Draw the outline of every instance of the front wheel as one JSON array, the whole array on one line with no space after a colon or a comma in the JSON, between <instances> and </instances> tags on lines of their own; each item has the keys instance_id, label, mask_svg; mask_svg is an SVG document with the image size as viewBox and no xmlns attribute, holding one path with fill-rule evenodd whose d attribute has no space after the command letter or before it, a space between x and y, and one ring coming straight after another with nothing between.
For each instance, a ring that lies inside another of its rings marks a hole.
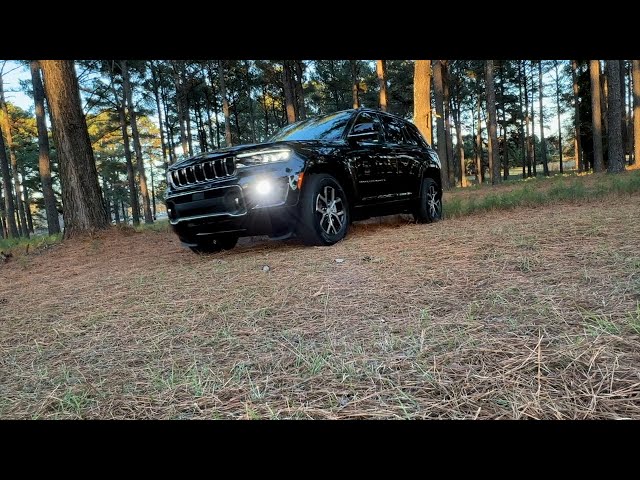
<instances>
[{"instance_id":1,"label":"front wheel","mask_svg":"<svg viewBox=\"0 0 640 480\"><path fill-rule=\"evenodd\" d=\"M418 223L430 223L438 221L442 219L442 191L434 180L430 178L424 178L422 183L419 202L414 211L414 217Z\"/></svg>"},{"instance_id":2,"label":"front wheel","mask_svg":"<svg viewBox=\"0 0 640 480\"><path fill-rule=\"evenodd\" d=\"M300 200L300 215L297 230L298 235L302 238L303 242L309 245L331 245L341 240L346 235L350 221L348 199L343 189L339 183L333 176L326 174L315 174L309 176L302 190Z\"/></svg>"},{"instance_id":3,"label":"front wheel","mask_svg":"<svg viewBox=\"0 0 640 480\"><path fill-rule=\"evenodd\" d=\"M237 243L239 237L236 235L220 235L205 241L203 240L199 241L197 246L191 246L190 249L195 253L214 253L223 250L229 250L234 248Z\"/></svg>"}]
</instances>

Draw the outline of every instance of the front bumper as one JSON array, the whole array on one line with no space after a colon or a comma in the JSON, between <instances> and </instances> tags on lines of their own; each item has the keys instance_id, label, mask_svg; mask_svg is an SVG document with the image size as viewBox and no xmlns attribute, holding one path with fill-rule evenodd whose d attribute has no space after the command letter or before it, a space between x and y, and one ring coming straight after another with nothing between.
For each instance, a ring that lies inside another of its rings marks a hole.
<instances>
[{"instance_id":1,"label":"front bumper","mask_svg":"<svg viewBox=\"0 0 640 480\"><path fill-rule=\"evenodd\" d=\"M276 164L253 167L238 171L233 176L211 182L169 191L165 200L172 228L184 243L195 244L203 237L223 233L233 233L241 236L262 235L279 236L291 230L295 224L299 194L298 181L304 165L299 160Z\"/></svg>"}]
</instances>

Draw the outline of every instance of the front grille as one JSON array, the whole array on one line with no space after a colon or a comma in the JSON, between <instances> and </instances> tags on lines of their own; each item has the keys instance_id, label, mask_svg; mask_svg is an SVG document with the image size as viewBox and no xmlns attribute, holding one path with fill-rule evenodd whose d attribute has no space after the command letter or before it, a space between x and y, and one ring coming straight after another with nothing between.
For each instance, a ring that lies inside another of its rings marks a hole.
<instances>
[{"instance_id":1,"label":"front grille","mask_svg":"<svg viewBox=\"0 0 640 480\"><path fill-rule=\"evenodd\" d=\"M174 187L180 187L197 184L213 180L232 176L235 172L235 162L233 157L211 160L175 170L171 172L170 177Z\"/></svg>"}]
</instances>

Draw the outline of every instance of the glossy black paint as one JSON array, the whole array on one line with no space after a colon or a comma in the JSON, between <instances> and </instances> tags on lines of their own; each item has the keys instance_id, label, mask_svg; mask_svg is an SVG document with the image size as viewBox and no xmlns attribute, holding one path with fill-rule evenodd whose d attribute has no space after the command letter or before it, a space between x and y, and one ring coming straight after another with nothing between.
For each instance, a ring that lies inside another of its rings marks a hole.
<instances>
[{"instance_id":1,"label":"glossy black paint","mask_svg":"<svg viewBox=\"0 0 640 480\"><path fill-rule=\"evenodd\" d=\"M279 140L256 144L235 146L201 154L184 160L169 167L168 187L165 198L172 227L184 244L193 245L203 236L232 232L240 236L267 234L276 237L284 236L293 231L298 220L297 207L300 193L299 180L302 174L301 189L305 188L305 178L315 173L328 173L338 180L349 197L352 220L393 213L410 212L419 198L422 179L428 177L433 178L440 188L440 162L434 150L426 143L413 124L396 116L370 109L358 109L331 114L349 118L341 133L332 132L332 140L287 140L287 133L284 129ZM239 168L240 157L255 153L289 148L290 154L286 160ZM272 189L267 196L257 192L261 181L268 181ZM228 161L230 174L226 175L221 162ZM284 127L293 132L297 125ZM178 184L182 181L195 180L184 185ZM170 180L178 177L177 185ZM304 128L304 122L300 122L300 128Z\"/></svg>"}]
</instances>

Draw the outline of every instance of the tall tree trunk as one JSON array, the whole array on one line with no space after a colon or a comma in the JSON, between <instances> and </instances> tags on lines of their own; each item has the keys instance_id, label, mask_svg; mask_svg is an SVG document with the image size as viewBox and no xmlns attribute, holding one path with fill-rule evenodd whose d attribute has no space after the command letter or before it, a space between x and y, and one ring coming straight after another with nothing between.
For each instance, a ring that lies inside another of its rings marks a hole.
<instances>
[{"instance_id":1,"label":"tall tree trunk","mask_svg":"<svg viewBox=\"0 0 640 480\"><path fill-rule=\"evenodd\" d=\"M129 189L130 203L132 211L133 224L137 226L140 222L140 214L137 190L135 176L129 139L128 130L126 119L126 99L124 93L120 100L112 77L111 87L117 107L123 140L123 144L127 173L127 177Z\"/></svg>"},{"instance_id":2,"label":"tall tree trunk","mask_svg":"<svg viewBox=\"0 0 640 480\"><path fill-rule=\"evenodd\" d=\"M538 162L536 145L535 138L535 97L534 68L534 61L531 61L531 102L531 119L532 151L532 173L535 178L537 175L537 166Z\"/></svg>"},{"instance_id":3,"label":"tall tree trunk","mask_svg":"<svg viewBox=\"0 0 640 480\"><path fill-rule=\"evenodd\" d=\"M44 101L44 89L42 83L39 64L36 60L31 60L30 65L32 80L35 109L36 122L38 133L39 159L39 170L47 221L48 231L50 235L60 233L60 226L59 222L55 196L52 185L50 161L49 151L50 151L48 135L46 124Z\"/></svg>"},{"instance_id":4,"label":"tall tree trunk","mask_svg":"<svg viewBox=\"0 0 640 480\"><path fill-rule=\"evenodd\" d=\"M560 85L558 65L558 61L554 59L554 65L556 77L556 102L557 114L558 132L559 154L559 164L560 174L564 173L563 163L562 140L561 126L560 97Z\"/></svg>"},{"instance_id":5,"label":"tall tree trunk","mask_svg":"<svg viewBox=\"0 0 640 480\"><path fill-rule=\"evenodd\" d=\"M629 61L629 67L627 73L627 103L628 107L627 120L627 150L629 157L629 165L634 165L634 151L633 118L633 106L632 83L633 85L632 76L633 67L632 65L633 61Z\"/></svg>"},{"instance_id":6,"label":"tall tree trunk","mask_svg":"<svg viewBox=\"0 0 640 480\"><path fill-rule=\"evenodd\" d=\"M359 92L358 82L359 83L357 72L357 60L350 60L351 79L352 87L352 92L353 108L356 109L360 107Z\"/></svg>"},{"instance_id":7,"label":"tall tree trunk","mask_svg":"<svg viewBox=\"0 0 640 480\"><path fill-rule=\"evenodd\" d=\"M29 234L34 232L33 225L32 214L31 216L30 205L31 203L27 186L23 182L22 188L23 204L25 208L25 215ZM26 174L24 164L23 162L20 166L20 169L23 180L26 178Z\"/></svg>"},{"instance_id":8,"label":"tall tree trunk","mask_svg":"<svg viewBox=\"0 0 640 480\"><path fill-rule=\"evenodd\" d=\"M194 155L193 144L192 132L191 127L191 110L189 101L187 95L185 95L185 115L186 131L187 139L188 153L190 157Z\"/></svg>"},{"instance_id":9,"label":"tall tree trunk","mask_svg":"<svg viewBox=\"0 0 640 480\"><path fill-rule=\"evenodd\" d=\"M608 172L613 173L623 172L625 168L624 143L622 128L622 109L620 69L619 60L606 60L606 72L608 83L608 106L607 111L609 127L608 134Z\"/></svg>"},{"instance_id":10,"label":"tall tree trunk","mask_svg":"<svg viewBox=\"0 0 640 480\"><path fill-rule=\"evenodd\" d=\"M285 105L287 121L290 124L296 122L295 91L295 87L293 83L293 78L291 66L291 61L287 60L283 60L283 66L282 77L285 100Z\"/></svg>"},{"instance_id":11,"label":"tall tree trunk","mask_svg":"<svg viewBox=\"0 0 640 480\"><path fill-rule=\"evenodd\" d=\"M539 99L539 114L540 134L541 156L542 154L543 171L545 176L549 176L549 172L547 160L546 149L546 144L544 134L544 127L543 104L543 89L542 66L542 60L538 60L538 65L539 93L538 97Z\"/></svg>"},{"instance_id":12,"label":"tall tree trunk","mask_svg":"<svg viewBox=\"0 0 640 480\"><path fill-rule=\"evenodd\" d=\"M130 84L130 77L126 60L122 60L121 65L123 80L123 85L124 93L128 106L129 119L130 123L138 173L139 177L140 189L143 201L145 224L153 223L153 217L151 212L150 201L145 170L139 133L137 125L137 115L134 108L132 88Z\"/></svg>"},{"instance_id":13,"label":"tall tree trunk","mask_svg":"<svg viewBox=\"0 0 640 480\"><path fill-rule=\"evenodd\" d=\"M530 120L529 109L528 81L526 77L526 64L523 60L523 65L521 77L523 79L524 87L525 109L525 125L526 147L527 176L530 177L532 176L532 159L531 155L532 147L532 140L530 134L529 124ZM531 131L533 131L533 125Z\"/></svg>"},{"instance_id":14,"label":"tall tree trunk","mask_svg":"<svg viewBox=\"0 0 640 480\"><path fill-rule=\"evenodd\" d=\"M220 92L223 102L223 110L225 125L225 146L232 146L231 127L230 123L230 119L229 104L227 96L225 80L225 71L224 60L218 60L218 76Z\"/></svg>"},{"instance_id":15,"label":"tall tree trunk","mask_svg":"<svg viewBox=\"0 0 640 480\"><path fill-rule=\"evenodd\" d=\"M466 167L464 149L464 144L462 135L461 116L461 107L459 103L457 103L453 111L454 120L455 124L456 138L456 146L457 148L460 166L460 171L461 187L467 187L468 185L466 174Z\"/></svg>"},{"instance_id":16,"label":"tall tree trunk","mask_svg":"<svg viewBox=\"0 0 640 480\"><path fill-rule=\"evenodd\" d=\"M483 184L485 179L484 170L483 160L482 137L482 122L481 113L482 101L481 90L482 89L478 88L477 103L476 113L477 113L476 147L476 157L477 179L479 184ZM478 87L480 84L478 80Z\"/></svg>"},{"instance_id":17,"label":"tall tree trunk","mask_svg":"<svg viewBox=\"0 0 640 480\"><path fill-rule=\"evenodd\" d=\"M435 60L433 71L434 79L434 90L436 106L437 138L437 152L441 162L441 166L442 188L449 189L449 161L447 155L447 142L445 129L444 108L444 92L443 67L442 60Z\"/></svg>"},{"instance_id":18,"label":"tall tree trunk","mask_svg":"<svg viewBox=\"0 0 640 480\"><path fill-rule=\"evenodd\" d=\"M304 65L302 60L295 60L294 64L296 76L295 83L295 89L297 101L298 113L298 118L301 120L306 119L307 116L304 96L303 79Z\"/></svg>"},{"instance_id":19,"label":"tall tree trunk","mask_svg":"<svg viewBox=\"0 0 640 480\"><path fill-rule=\"evenodd\" d=\"M18 227L21 234L28 238L29 234L26 218L24 204L22 198L22 186L18 170L18 163L16 155L10 118L7 105L5 100L2 75L0 75L0 126L3 128L9 150L11 166L14 184L16 206L19 219ZM10 189L6 194L7 195L13 195Z\"/></svg>"},{"instance_id":20,"label":"tall tree trunk","mask_svg":"<svg viewBox=\"0 0 640 480\"><path fill-rule=\"evenodd\" d=\"M377 60L376 67L377 74L379 85L380 90L379 97L379 106L382 111L386 112L388 108L387 99L387 89L386 66L386 60Z\"/></svg>"},{"instance_id":21,"label":"tall tree trunk","mask_svg":"<svg viewBox=\"0 0 640 480\"><path fill-rule=\"evenodd\" d=\"M455 162L453 144L451 130L451 115L450 86L448 68L448 60L443 62L443 92L444 96L443 100L444 104L445 132L447 151L447 158L449 162L448 166L449 178L449 185L454 186L456 185L456 178L459 172L457 172L459 164Z\"/></svg>"},{"instance_id":22,"label":"tall tree trunk","mask_svg":"<svg viewBox=\"0 0 640 480\"><path fill-rule=\"evenodd\" d=\"M152 208L153 218L155 221L156 217L156 201L154 180L153 165L151 165L150 172L151 187L152 201Z\"/></svg>"},{"instance_id":23,"label":"tall tree trunk","mask_svg":"<svg viewBox=\"0 0 640 480\"><path fill-rule=\"evenodd\" d=\"M169 122L168 99L168 95L166 87L161 83L159 84L160 90L160 95L163 108L165 125L167 134L168 160L170 165L176 162L175 154L175 150L174 131L172 126Z\"/></svg>"},{"instance_id":24,"label":"tall tree trunk","mask_svg":"<svg viewBox=\"0 0 640 480\"><path fill-rule=\"evenodd\" d=\"M247 96L247 100L249 108L250 120L250 139L252 143L255 143L257 138L256 125L254 102L251 94L252 92L252 85L250 67L248 60L244 60L244 67L246 78Z\"/></svg>"},{"instance_id":25,"label":"tall tree trunk","mask_svg":"<svg viewBox=\"0 0 640 480\"><path fill-rule=\"evenodd\" d=\"M575 138L574 142L576 169L580 172L586 170L583 160L581 142L581 126L579 102L579 85L577 79L578 65L577 60L572 60L572 77L573 83L574 105L574 122Z\"/></svg>"},{"instance_id":26,"label":"tall tree trunk","mask_svg":"<svg viewBox=\"0 0 640 480\"><path fill-rule=\"evenodd\" d=\"M633 100L633 127L634 149L633 159L635 167L640 167L640 60L633 60L632 65Z\"/></svg>"},{"instance_id":27,"label":"tall tree trunk","mask_svg":"<svg viewBox=\"0 0 640 480\"><path fill-rule=\"evenodd\" d=\"M109 224L98 181L97 171L87 127L81 106L78 83L73 60L41 60L40 64L44 75L44 85L49 104L51 115L55 126L54 131L58 151L60 156L59 165L62 185L63 211L65 228L64 237L68 238L82 232L107 228Z\"/></svg>"},{"instance_id":28,"label":"tall tree trunk","mask_svg":"<svg viewBox=\"0 0 640 480\"><path fill-rule=\"evenodd\" d=\"M526 178L526 145L524 123L524 117L526 117L526 113L527 111L524 107L523 99L522 80L522 73L521 64L519 60L517 61L518 67L518 77L519 99L520 111L525 113L520 120L520 124L519 129L521 148L522 172L522 179Z\"/></svg>"},{"instance_id":29,"label":"tall tree trunk","mask_svg":"<svg viewBox=\"0 0 640 480\"><path fill-rule=\"evenodd\" d=\"M491 183L496 184L501 182L499 157L498 156L497 125L497 118L495 98L495 90L493 70L493 60L486 60L485 67L485 79L486 95L488 118L488 143L489 169L491 173Z\"/></svg>"},{"instance_id":30,"label":"tall tree trunk","mask_svg":"<svg viewBox=\"0 0 640 480\"><path fill-rule=\"evenodd\" d=\"M4 194L4 212L6 217L7 235L10 238L17 238L19 234L15 218L15 212L14 201L12 191L11 177L9 167L9 162L6 154L6 150L3 133L2 124L0 124L0 168L2 175L2 182Z\"/></svg>"},{"instance_id":31,"label":"tall tree trunk","mask_svg":"<svg viewBox=\"0 0 640 480\"><path fill-rule=\"evenodd\" d=\"M214 73L214 68L209 62L207 66L207 71L212 92L211 102L213 106L214 113L216 146L219 149L221 146L220 124L219 119L219 109L216 90L216 83Z\"/></svg>"},{"instance_id":32,"label":"tall tree trunk","mask_svg":"<svg viewBox=\"0 0 640 480\"><path fill-rule=\"evenodd\" d=\"M185 129L186 117L185 107L186 101L186 94L184 90L183 79L181 78L179 61L172 61L173 67L173 78L176 91L176 103L178 114L178 121L180 132L180 138L183 154L185 156L189 154L189 147L186 128Z\"/></svg>"},{"instance_id":33,"label":"tall tree trunk","mask_svg":"<svg viewBox=\"0 0 640 480\"><path fill-rule=\"evenodd\" d=\"M504 60L501 60L500 63L501 85L500 84L501 92L502 114L503 142L503 176L504 180L508 180L509 176L509 169L508 146L507 128L506 117L506 100L504 90L504 85L506 81L503 68Z\"/></svg>"},{"instance_id":34,"label":"tall tree trunk","mask_svg":"<svg viewBox=\"0 0 640 480\"><path fill-rule=\"evenodd\" d=\"M155 65L152 60L150 63L150 68L152 79L152 88L158 114L158 120L162 154L165 173L166 173L168 169L169 161L167 155L167 146L165 140L164 134L163 119L163 115L160 100L159 88L158 83L158 76Z\"/></svg>"},{"instance_id":35,"label":"tall tree trunk","mask_svg":"<svg viewBox=\"0 0 640 480\"><path fill-rule=\"evenodd\" d=\"M625 60L619 60L618 65L620 70L619 74L620 92L621 114L620 123L621 121L621 130L623 146L623 151L625 160L622 164L626 164L626 157L627 135L627 124L626 105L625 96L626 92L625 83Z\"/></svg>"},{"instance_id":36,"label":"tall tree trunk","mask_svg":"<svg viewBox=\"0 0 640 480\"><path fill-rule=\"evenodd\" d=\"M422 134L429 145L433 144L430 116L431 118L431 60L416 60L414 67L414 123Z\"/></svg>"},{"instance_id":37,"label":"tall tree trunk","mask_svg":"<svg viewBox=\"0 0 640 480\"><path fill-rule=\"evenodd\" d=\"M113 209L116 225L120 225L120 215L118 203L118 197L119 199L118 191L114 185L114 179L112 176L110 183L112 187L112 191L113 195L112 194L113 202Z\"/></svg>"},{"instance_id":38,"label":"tall tree trunk","mask_svg":"<svg viewBox=\"0 0 640 480\"><path fill-rule=\"evenodd\" d=\"M602 172L604 169L602 135L601 94L600 69L600 64L599 60L589 60L591 86L592 106L593 143L594 157L594 172Z\"/></svg>"}]
</instances>

